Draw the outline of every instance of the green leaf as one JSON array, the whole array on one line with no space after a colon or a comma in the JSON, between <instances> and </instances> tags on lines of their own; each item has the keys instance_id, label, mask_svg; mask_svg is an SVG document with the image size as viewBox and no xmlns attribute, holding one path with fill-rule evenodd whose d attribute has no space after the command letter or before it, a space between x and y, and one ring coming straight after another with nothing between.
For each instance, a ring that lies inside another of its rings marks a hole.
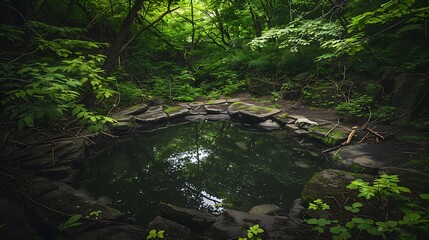
<instances>
[{"instance_id":1,"label":"green leaf","mask_svg":"<svg viewBox=\"0 0 429 240\"><path fill-rule=\"evenodd\" d=\"M403 192L407 193L411 193L411 190L409 188L398 186L397 189Z\"/></svg>"},{"instance_id":2,"label":"green leaf","mask_svg":"<svg viewBox=\"0 0 429 240\"><path fill-rule=\"evenodd\" d=\"M419 194L419 197L425 200L429 200L429 194L427 193L423 193L425 194Z\"/></svg>"},{"instance_id":3,"label":"green leaf","mask_svg":"<svg viewBox=\"0 0 429 240\"><path fill-rule=\"evenodd\" d=\"M330 228L330 232L335 234L339 234L341 231L341 226L337 225L338 226L332 227Z\"/></svg>"},{"instance_id":4,"label":"green leaf","mask_svg":"<svg viewBox=\"0 0 429 240\"><path fill-rule=\"evenodd\" d=\"M313 224L311 225L318 224L318 220L316 218L312 218L311 219L307 219L304 221L308 223L309 224Z\"/></svg>"},{"instance_id":5,"label":"green leaf","mask_svg":"<svg viewBox=\"0 0 429 240\"><path fill-rule=\"evenodd\" d=\"M81 214L78 214L71 216L69 219L66 223L68 223L68 224L76 222L80 220L82 216Z\"/></svg>"},{"instance_id":6,"label":"green leaf","mask_svg":"<svg viewBox=\"0 0 429 240\"><path fill-rule=\"evenodd\" d=\"M24 119L24 121L28 127L34 127L34 125L33 118L30 116L26 116Z\"/></svg>"},{"instance_id":7,"label":"green leaf","mask_svg":"<svg viewBox=\"0 0 429 240\"><path fill-rule=\"evenodd\" d=\"M346 227L349 228L354 228L355 227L355 223L350 221L346 223Z\"/></svg>"}]
</instances>

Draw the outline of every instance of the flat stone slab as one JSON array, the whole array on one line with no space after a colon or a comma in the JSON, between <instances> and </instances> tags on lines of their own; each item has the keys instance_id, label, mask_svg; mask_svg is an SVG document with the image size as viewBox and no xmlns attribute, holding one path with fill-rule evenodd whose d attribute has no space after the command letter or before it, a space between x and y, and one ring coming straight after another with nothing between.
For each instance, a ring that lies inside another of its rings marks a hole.
<instances>
[{"instance_id":1,"label":"flat stone slab","mask_svg":"<svg viewBox=\"0 0 429 240\"><path fill-rule=\"evenodd\" d=\"M204 103L206 105L217 105L227 103L227 100L223 99L219 99L215 100L210 100Z\"/></svg>"},{"instance_id":2,"label":"flat stone slab","mask_svg":"<svg viewBox=\"0 0 429 240\"><path fill-rule=\"evenodd\" d=\"M269 117L281 112L281 110L268 107L261 106L257 106L253 104L242 102L236 102L232 104L231 104L228 109L228 114L232 117L243 119L255 120L260 122L261 121L265 120Z\"/></svg>"},{"instance_id":3,"label":"flat stone slab","mask_svg":"<svg viewBox=\"0 0 429 240\"><path fill-rule=\"evenodd\" d=\"M226 114L209 114L207 115L195 115L187 116L184 118L188 121L195 122L206 121L225 121L230 120L230 116Z\"/></svg>"},{"instance_id":4,"label":"flat stone slab","mask_svg":"<svg viewBox=\"0 0 429 240\"><path fill-rule=\"evenodd\" d=\"M286 112L280 112L280 113L273 115L273 118L277 121L283 124L283 125L288 124L294 123L296 119L290 118L288 113Z\"/></svg>"},{"instance_id":5,"label":"flat stone slab","mask_svg":"<svg viewBox=\"0 0 429 240\"><path fill-rule=\"evenodd\" d=\"M337 151L329 154L333 163L339 168L354 172L365 172L375 174L381 168L392 166L398 166L405 162L407 158L407 154L397 147L394 142L388 142L386 141L379 144L373 144L365 143L349 145L342 147Z\"/></svg>"},{"instance_id":6,"label":"flat stone slab","mask_svg":"<svg viewBox=\"0 0 429 240\"><path fill-rule=\"evenodd\" d=\"M128 108L120 111L113 114L111 115L113 116L117 115L121 116L128 115L138 115L148 110L148 105L144 103L140 103L140 104L135 105Z\"/></svg>"},{"instance_id":7,"label":"flat stone slab","mask_svg":"<svg viewBox=\"0 0 429 240\"><path fill-rule=\"evenodd\" d=\"M167 114L169 119L173 119L183 117L189 115L189 111L190 112L188 108L183 106L172 106L165 108L163 111Z\"/></svg>"},{"instance_id":8,"label":"flat stone slab","mask_svg":"<svg viewBox=\"0 0 429 240\"><path fill-rule=\"evenodd\" d=\"M140 124L151 124L165 122L168 120L168 116L165 112L161 111L150 111L152 112L147 111L147 112L136 116L136 122Z\"/></svg>"},{"instance_id":9,"label":"flat stone slab","mask_svg":"<svg viewBox=\"0 0 429 240\"><path fill-rule=\"evenodd\" d=\"M225 114L229 111L228 110L229 105L225 104L220 104L222 105L206 105L204 106L207 112L207 113L212 114Z\"/></svg>"},{"instance_id":10,"label":"flat stone slab","mask_svg":"<svg viewBox=\"0 0 429 240\"><path fill-rule=\"evenodd\" d=\"M329 146L336 146L347 140L350 131L349 131L338 126L334 128L335 124L328 124L330 125L316 126L311 126L308 128L309 134L309 136L315 139L319 140L323 143Z\"/></svg>"}]
</instances>

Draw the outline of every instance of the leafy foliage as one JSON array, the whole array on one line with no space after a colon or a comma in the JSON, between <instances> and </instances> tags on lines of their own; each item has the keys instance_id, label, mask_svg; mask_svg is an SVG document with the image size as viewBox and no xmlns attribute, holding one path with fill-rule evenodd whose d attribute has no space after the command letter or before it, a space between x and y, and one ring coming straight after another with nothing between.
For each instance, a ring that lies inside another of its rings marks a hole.
<instances>
[{"instance_id":1,"label":"leafy foliage","mask_svg":"<svg viewBox=\"0 0 429 240\"><path fill-rule=\"evenodd\" d=\"M391 207L380 209L379 207L370 211L386 211L384 215L386 219L377 219L373 216L368 216L361 212L361 208L369 207L360 202L355 202L351 205L346 205L344 208L354 216L344 221L321 218L318 219L314 218L304 220L307 224L312 225L314 230L320 233L325 233L326 229L329 229L329 233L332 234L332 239L340 240L351 239L354 234L360 236L363 232L371 236L380 236L390 239L397 236L395 239L416 239L418 233L425 237L429 228L426 224L429 220L429 211L425 208L419 205L400 194L405 193L411 193L410 189L398 185L399 179L397 175L391 175L383 174L374 180L372 185L360 179L356 179L349 184L347 188L353 190L357 190L361 193L357 196L368 200L378 198L379 203L384 199L390 201L397 199L401 199L401 205L394 209ZM402 212L401 218L390 217L398 210ZM420 194L420 198L425 200L429 199L428 194ZM322 210L316 207L311 209L318 210Z\"/></svg>"}]
</instances>

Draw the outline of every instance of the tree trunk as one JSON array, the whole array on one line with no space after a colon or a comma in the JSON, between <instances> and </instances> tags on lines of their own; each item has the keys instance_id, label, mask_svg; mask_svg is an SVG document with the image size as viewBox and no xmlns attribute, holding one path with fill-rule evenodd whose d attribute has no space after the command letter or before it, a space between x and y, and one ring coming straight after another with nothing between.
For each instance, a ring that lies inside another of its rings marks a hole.
<instances>
[{"instance_id":1,"label":"tree trunk","mask_svg":"<svg viewBox=\"0 0 429 240\"><path fill-rule=\"evenodd\" d=\"M143 4L144 0L136 0L134 4L123 21L119 31L116 38L112 44L107 55L107 57L104 63L103 68L104 69L106 74L109 75L112 71L116 63L117 59L120 54L120 51L124 42L126 38L127 33L133 21L136 17L138 12L141 8Z\"/></svg>"}]
</instances>

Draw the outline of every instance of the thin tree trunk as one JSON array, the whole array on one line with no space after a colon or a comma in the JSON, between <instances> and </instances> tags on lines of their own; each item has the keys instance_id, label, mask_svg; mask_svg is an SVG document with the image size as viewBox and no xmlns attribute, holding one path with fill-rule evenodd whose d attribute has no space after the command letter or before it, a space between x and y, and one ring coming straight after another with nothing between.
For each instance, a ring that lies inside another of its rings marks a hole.
<instances>
[{"instance_id":1,"label":"thin tree trunk","mask_svg":"<svg viewBox=\"0 0 429 240\"><path fill-rule=\"evenodd\" d=\"M119 31L116 38L111 46L106 59L103 65L103 69L104 69L107 75L111 73L114 67L118 57L120 55L123 44L126 38L126 35L133 21L136 17L138 12L142 7L144 0L136 0L125 18L122 23Z\"/></svg>"}]
</instances>

